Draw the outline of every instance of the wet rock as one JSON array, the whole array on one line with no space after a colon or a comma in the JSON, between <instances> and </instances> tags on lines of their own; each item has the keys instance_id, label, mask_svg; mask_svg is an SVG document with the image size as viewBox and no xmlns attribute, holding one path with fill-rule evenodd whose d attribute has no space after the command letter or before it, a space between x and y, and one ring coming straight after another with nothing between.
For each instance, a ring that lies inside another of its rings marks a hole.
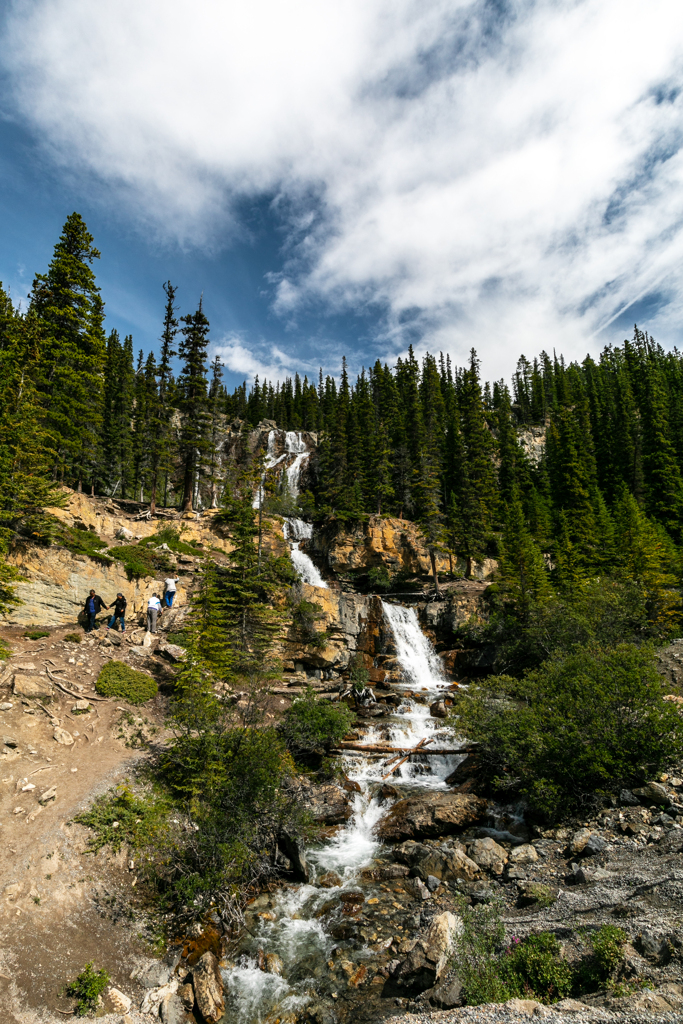
<instances>
[{"instance_id":1,"label":"wet rock","mask_svg":"<svg viewBox=\"0 0 683 1024\"><path fill-rule=\"evenodd\" d=\"M437 718L444 719L448 717L448 710L444 700L439 700L430 705L430 716Z\"/></svg>"},{"instance_id":2,"label":"wet rock","mask_svg":"<svg viewBox=\"0 0 683 1024\"><path fill-rule=\"evenodd\" d=\"M74 738L68 731L60 727L55 727L53 734L53 738L61 745L69 746L74 743Z\"/></svg>"},{"instance_id":3,"label":"wet rock","mask_svg":"<svg viewBox=\"0 0 683 1024\"><path fill-rule=\"evenodd\" d=\"M398 798L399 792L395 786L384 782L380 787L377 796L378 802L382 805Z\"/></svg>"},{"instance_id":4,"label":"wet rock","mask_svg":"<svg viewBox=\"0 0 683 1024\"><path fill-rule=\"evenodd\" d=\"M306 858L305 848L303 842L298 838L292 838L283 834L279 840L279 845L291 863L296 878L305 883L309 883L310 875Z\"/></svg>"},{"instance_id":5,"label":"wet rock","mask_svg":"<svg viewBox=\"0 0 683 1024\"><path fill-rule=\"evenodd\" d=\"M269 953L265 955L265 972L269 974L280 976L282 975L284 966L282 959L276 953Z\"/></svg>"},{"instance_id":6,"label":"wet rock","mask_svg":"<svg viewBox=\"0 0 683 1024\"><path fill-rule=\"evenodd\" d=\"M407 839L426 837L436 837L454 833L480 820L486 812L486 801L472 794L433 792L418 795L396 802L380 823L377 831L379 838L385 841L399 841Z\"/></svg>"},{"instance_id":7,"label":"wet rock","mask_svg":"<svg viewBox=\"0 0 683 1024\"><path fill-rule=\"evenodd\" d=\"M32 699L51 698L53 695L53 687L48 678L37 675L25 675L15 674L14 678L13 691L14 695Z\"/></svg>"},{"instance_id":8,"label":"wet rock","mask_svg":"<svg viewBox=\"0 0 683 1024\"><path fill-rule=\"evenodd\" d=\"M324 888L330 888L342 886L342 879L335 871L329 871L318 880L319 885Z\"/></svg>"},{"instance_id":9,"label":"wet rock","mask_svg":"<svg viewBox=\"0 0 683 1024\"><path fill-rule=\"evenodd\" d=\"M380 869L379 876L382 879L392 879L405 878L409 875L410 871L408 866L401 864L390 864Z\"/></svg>"},{"instance_id":10,"label":"wet rock","mask_svg":"<svg viewBox=\"0 0 683 1024\"><path fill-rule=\"evenodd\" d=\"M318 824L332 825L343 824L351 817L352 811L348 793L340 786L331 784L315 785L306 780L301 780L298 799L301 804L311 815Z\"/></svg>"},{"instance_id":11,"label":"wet rock","mask_svg":"<svg viewBox=\"0 0 683 1024\"><path fill-rule=\"evenodd\" d=\"M661 784L654 782L649 782L646 786L639 788L633 790L633 795L652 803L666 805L670 803L671 801L668 791Z\"/></svg>"},{"instance_id":12,"label":"wet rock","mask_svg":"<svg viewBox=\"0 0 683 1024\"><path fill-rule=\"evenodd\" d=\"M475 839L468 847L468 854L471 860L481 868L488 870L495 874L501 874L507 861L507 852L491 838L487 837L482 839Z\"/></svg>"},{"instance_id":13,"label":"wet rock","mask_svg":"<svg viewBox=\"0 0 683 1024\"><path fill-rule=\"evenodd\" d=\"M446 965L454 937L462 930L462 920L447 911L433 918L426 933L418 941L408 956L393 969L383 989L383 996L414 996L436 986Z\"/></svg>"},{"instance_id":14,"label":"wet rock","mask_svg":"<svg viewBox=\"0 0 683 1024\"><path fill-rule=\"evenodd\" d=\"M509 858L509 863L517 865L535 863L539 859L537 850L530 844L524 844L515 847L510 851Z\"/></svg>"},{"instance_id":15,"label":"wet rock","mask_svg":"<svg viewBox=\"0 0 683 1024\"><path fill-rule=\"evenodd\" d=\"M419 877L416 877L410 880L410 887L417 898L423 900L423 901L429 899L430 893L427 887Z\"/></svg>"},{"instance_id":16,"label":"wet rock","mask_svg":"<svg viewBox=\"0 0 683 1024\"><path fill-rule=\"evenodd\" d=\"M224 1015L223 983L221 977L217 958L212 952L206 951L193 968L193 985L197 1006L207 1024L215 1024Z\"/></svg>"}]
</instances>

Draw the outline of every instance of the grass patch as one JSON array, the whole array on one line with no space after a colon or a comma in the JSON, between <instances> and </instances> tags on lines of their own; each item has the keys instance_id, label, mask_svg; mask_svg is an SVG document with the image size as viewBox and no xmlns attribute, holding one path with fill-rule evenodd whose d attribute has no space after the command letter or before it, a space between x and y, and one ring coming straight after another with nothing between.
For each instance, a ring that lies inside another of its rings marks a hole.
<instances>
[{"instance_id":1,"label":"grass patch","mask_svg":"<svg viewBox=\"0 0 683 1024\"><path fill-rule=\"evenodd\" d=\"M77 1000L75 1012L76 1016L83 1017L96 1011L98 1004L99 997L111 979L105 970L94 970L93 961L86 963L84 970L74 980L66 985L64 991L66 995Z\"/></svg>"},{"instance_id":2,"label":"grass patch","mask_svg":"<svg viewBox=\"0 0 683 1024\"><path fill-rule=\"evenodd\" d=\"M69 643L80 643L82 638L80 634L75 633L71 633L64 636L63 641Z\"/></svg>"},{"instance_id":3,"label":"grass patch","mask_svg":"<svg viewBox=\"0 0 683 1024\"><path fill-rule=\"evenodd\" d=\"M157 692L157 684L151 677L139 671L133 669L119 661L113 660L104 665L98 676L95 688L100 695L126 700L129 704L140 705L153 698Z\"/></svg>"},{"instance_id":4,"label":"grass patch","mask_svg":"<svg viewBox=\"0 0 683 1024\"><path fill-rule=\"evenodd\" d=\"M62 525L55 531L54 539L73 553L86 555L92 557L101 556L103 549L107 549L107 544L94 532L84 526L71 528Z\"/></svg>"},{"instance_id":5,"label":"grass patch","mask_svg":"<svg viewBox=\"0 0 683 1024\"><path fill-rule=\"evenodd\" d=\"M49 631L33 630L35 631L28 631L24 633L24 637L31 640L38 640L50 636Z\"/></svg>"},{"instance_id":6,"label":"grass patch","mask_svg":"<svg viewBox=\"0 0 683 1024\"><path fill-rule=\"evenodd\" d=\"M113 853L118 852L124 844L136 849L146 846L164 825L168 808L165 802L136 796L125 784L96 799L91 808L75 817L74 821L91 829L94 834L88 843L89 850L95 853L105 846L109 846Z\"/></svg>"}]
</instances>

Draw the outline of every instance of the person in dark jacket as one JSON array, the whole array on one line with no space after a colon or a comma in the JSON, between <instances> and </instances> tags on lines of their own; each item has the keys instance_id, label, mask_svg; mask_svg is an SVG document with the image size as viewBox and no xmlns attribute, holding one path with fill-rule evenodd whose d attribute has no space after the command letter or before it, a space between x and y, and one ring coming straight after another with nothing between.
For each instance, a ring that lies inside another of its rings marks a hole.
<instances>
[{"instance_id":1,"label":"person in dark jacket","mask_svg":"<svg viewBox=\"0 0 683 1024\"><path fill-rule=\"evenodd\" d=\"M101 597L96 594L95 590L91 590L85 602L84 610L86 618L85 632L91 632L95 627L96 616L102 608L108 609L109 606L105 603Z\"/></svg>"},{"instance_id":2,"label":"person in dark jacket","mask_svg":"<svg viewBox=\"0 0 683 1024\"><path fill-rule=\"evenodd\" d=\"M107 630L115 627L116 619L120 619L121 631L125 632L125 615L127 604L126 599L121 592L117 593L115 602L113 606L113 614L108 623Z\"/></svg>"}]
</instances>

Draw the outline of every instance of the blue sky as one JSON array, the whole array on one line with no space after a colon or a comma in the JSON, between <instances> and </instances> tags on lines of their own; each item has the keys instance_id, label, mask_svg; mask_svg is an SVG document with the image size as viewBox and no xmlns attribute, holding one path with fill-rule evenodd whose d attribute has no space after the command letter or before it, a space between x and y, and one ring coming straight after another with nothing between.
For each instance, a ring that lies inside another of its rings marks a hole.
<instances>
[{"instance_id":1,"label":"blue sky","mask_svg":"<svg viewBox=\"0 0 683 1024\"><path fill-rule=\"evenodd\" d=\"M230 386L253 374L337 372L344 353L356 369L379 358L392 362L412 343L419 352L445 350L460 364L476 346L487 378L509 377L519 354L555 349L574 359L624 338L635 320L666 345L683 344L683 20L675 0L352 0L326 5L314 0L191 0L15 0L4 5L0 50L0 277L16 299L27 294L34 273L45 268L65 217L75 208L84 216L103 255L97 270L108 322L147 351L158 335L166 278L176 283L184 312L194 307L202 291L214 342L225 362Z\"/></svg>"}]
</instances>

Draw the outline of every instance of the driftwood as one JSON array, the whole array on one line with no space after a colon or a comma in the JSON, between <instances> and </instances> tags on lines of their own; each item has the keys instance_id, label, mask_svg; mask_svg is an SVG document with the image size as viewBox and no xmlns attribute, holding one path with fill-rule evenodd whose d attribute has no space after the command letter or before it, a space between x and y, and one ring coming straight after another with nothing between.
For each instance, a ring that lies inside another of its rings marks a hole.
<instances>
[{"instance_id":1,"label":"driftwood","mask_svg":"<svg viewBox=\"0 0 683 1024\"><path fill-rule=\"evenodd\" d=\"M423 738L416 746L403 757L395 763L387 773L381 777L383 781L395 772L410 756L418 751L428 743L434 742L432 738L428 739ZM396 761L396 757L391 760Z\"/></svg>"},{"instance_id":2,"label":"driftwood","mask_svg":"<svg viewBox=\"0 0 683 1024\"><path fill-rule=\"evenodd\" d=\"M50 679L64 692L78 700L85 699L89 701L107 701L111 698L101 697L97 697L89 695L87 698L83 698L83 694L76 693L68 689L50 670L46 665L47 673Z\"/></svg>"}]
</instances>

